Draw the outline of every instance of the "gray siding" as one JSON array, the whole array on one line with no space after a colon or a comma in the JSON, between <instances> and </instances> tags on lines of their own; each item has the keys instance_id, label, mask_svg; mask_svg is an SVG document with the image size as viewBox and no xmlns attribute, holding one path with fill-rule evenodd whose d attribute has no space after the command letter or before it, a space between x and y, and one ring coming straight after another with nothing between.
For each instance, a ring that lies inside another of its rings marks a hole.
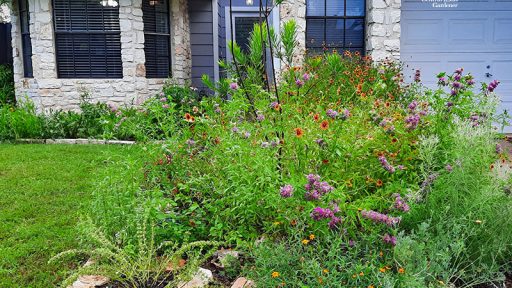
<instances>
[{"instance_id":1,"label":"gray siding","mask_svg":"<svg viewBox=\"0 0 512 288\"><path fill-rule=\"evenodd\" d=\"M212 79L214 79L213 26L212 0L189 0L190 31L192 59L192 86L200 89L204 89L201 79L203 74L207 74Z\"/></svg>"}]
</instances>

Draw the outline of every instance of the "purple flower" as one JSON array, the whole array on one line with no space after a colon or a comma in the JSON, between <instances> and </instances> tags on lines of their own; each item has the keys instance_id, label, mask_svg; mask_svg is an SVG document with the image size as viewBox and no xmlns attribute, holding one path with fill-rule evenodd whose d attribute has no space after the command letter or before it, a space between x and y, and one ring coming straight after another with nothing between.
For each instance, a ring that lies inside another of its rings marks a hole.
<instances>
[{"instance_id":1,"label":"purple flower","mask_svg":"<svg viewBox=\"0 0 512 288\"><path fill-rule=\"evenodd\" d=\"M449 108L453 106L453 102L448 102L445 104L447 105L445 106Z\"/></svg>"},{"instance_id":2,"label":"purple flower","mask_svg":"<svg viewBox=\"0 0 512 288\"><path fill-rule=\"evenodd\" d=\"M455 89L457 89L461 88L462 84L459 82L455 81L452 83L452 87Z\"/></svg>"},{"instance_id":3,"label":"purple flower","mask_svg":"<svg viewBox=\"0 0 512 288\"><path fill-rule=\"evenodd\" d=\"M384 214L372 210L368 211L364 210L360 212L363 218L369 219L377 223L381 223L386 224L386 225L391 227L395 226L399 223L401 219L398 217L394 217Z\"/></svg>"},{"instance_id":4,"label":"purple flower","mask_svg":"<svg viewBox=\"0 0 512 288\"><path fill-rule=\"evenodd\" d=\"M397 193L393 196L395 196L395 201L393 206L395 209L400 210L404 212L408 212L410 209L409 205L408 205L402 197Z\"/></svg>"},{"instance_id":5,"label":"purple flower","mask_svg":"<svg viewBox=\"0 0 512 288\"><path fill-rule=\"evenodd\" d=\"M502 145L498 143L497 142L495 149L495 150L497 154L501 154L503 151Z\"/></svg>"},{"instance_id":6,"label":"purple flower","mask_svg":"<svg viewBox=\"0 0 512 288\"><path fill-rule=\"evenodd\" d=\"M342 222L342 218L334 216L333 215L331 219L328 223L329 228L334 230L335 229L339 228Z\"/></svg>"},{"instance_id":7,"label":"purple flower","mask_svg":"<svg viewBox=\"0 0 512 288\"><path fill-rule=\"evenodd\" d=\"M292 185L288 184L286 184L286 185L280 188L280 193L281 197L286 198L288 198L292 196L293 195L294 187Z\"/></svg>"},{"instance_id":8,"label":"purple flower","mask_svg":"<svg viewBox=\"0 0 512 288\"><path fill-rule=\"evenodd\" d=\"M231 84L230 82L230 89L235 90L239 89L238 88L238 84L236 82L232 82Z\"/></svg>"},{"instance_id":9,"label":"purple flower","mask_svg":"<svg viewBox=\"0 0 512 288\"><path fill-rule=\"evenodd\" d=\"M392 244L390 245L395 246L397 242L397 240L395 236L392 236L388 234L385 234L383 237L383 239L384 243L388 244Z\"/></svg>"},{"instance_id":10,"label":"purple flower","mask_svg":"<svg viewBox=\"0 0 512 288\"><path fill-rule=\"evenodd\" d=\"M409 130L415 130L418 125L420 120L420 116L417 114L412 114L414 115L410 115L405 118L406 128Z\"/></svg>"},{"instance_id":11,"label":"purple flower","mask_svg":"<svg viewBox=\"0 0 512 288\"><path fill-rule=\"evenodd\" d=\"M324 140L320 138L320 139L315 140L315 144L316 143L321 147L325 146L325 144L326 144Z\"/></svg>"},{"instance_id":12,"label":"purple flower","mask_svg":"<svg viewBox=\"0 0 512 288\"><path fill-rule=\"evenodd\" d=\"M303 86L304 84L304 82L302 80L298 79L295 81L295 83L299 88Z\"/></svg>"},{"instance_id":13,"label":"purple flower","mask_svg":"<svg viewBox=\"0 0 512 288\"><path fill-rule=\"evenodd\" d=\"M265 120L265 118L264 114L258 113L257 114L256 120L259 122L261 122Z\"/></svg>"},{"instance_id":14,"label":"purple flower","mask_svg":"<svg viewBox=\"0 0 512 288\"><path fill-rule=\"evenodd\" d=\"M464 69L461 67L462 68L457 68L455 71L456 74L462 74L462 73Z\"/></svg>"},{"instance_id":15,"label":"purple flower","mask_svg":"<svg viewBox=\"0 0 512 288\"><path fill-rule=\"evenodd\" d=\"M309 190L311 191L307 191L304 196L306 200L311 201L317 200L319 199L321 195L320 194L317 190Z\"/></svg>"},{"instance_id":16,"label":"purple flower","mask_svg":"<svg viewBox=\"0 0 512 288\"><path fill-rule=\"evenodd\" d=\"M274 148L277 147L278 143L278 141L274 140L270 142L270 146Z\"/></svg>"},{"instance_id":17,"label":"purple flower","mask_svg":"<svg viewBox=\"0 0 512 288\"><path fill-rule=\"evenodd\" d=\"M408 109L412 112L416 109L418 105L417 101L413 101L408 105Z\"/></svg>"},{"instance_id":18,"label":"purple flower","mask_svg":"<svg viewBox=\"0 0 512 288\"><path fill-rule=\"evenodd\" d=\"M308 81L310 79L310 75L308 73L304 73L303 76L304 81Z\"/></svg>"},{"instance_id":19,"label":"purple flower","mask_svg":"<svg viewBox=\"0 0 512 288\"><path fill-rule=\"evenodd\" d=\"M109 103L108 106L112 113L113 112L117 112L118 110L118 108L115 104Z\"/></svg>"},{"instance_id":20,"label":"purple flower","mask_svg":"<svg viewBox=\"0 0 512 288\"><path fill-rule=\"evenodd\" d=\"M165 93L163 92L161 92L159 93L160 97L164 97L165 95Z\"/></svg>"},{"instance_id":21,"label":"purple flower","mask_svg":"<svg viewBox=\"0 0 512 288\"><path fill-rule=\"evenodd\" d=\"M165 104L161 106L165 109L169 109L170 106L167 104Z\"/></svg>"},{"instance_id":22,"label":"purple flower","mask_svg":"<svg viewBox=\"0 0 512 288\"><path fill-rule=\"evenodd\" d=\"M339 117L343 120L344 120L348 119L351 115L350 111L348 109L344 109L340 116Z\"/></svg>"},{"instance_id":23,"label":"purple flower","mask_svg":"<svg viewBox=\"0 0 512 288\"><path fill-rule=\"evenodd\" d=\"M445 77L440 77L438 80L438 85L445 86L447 83Z\"/></svg>"},{"instance_id":24,"label":"purple flower","mask_svg":"<svg viewBox=\"0 0 512 288\"><path fill-rule=\"evenodd\" d=\"M269 106L270 108L275 109L277 106L278 108L279 103L275 101L269 104Z\"/></svg>"},{"instance_id":25,"label":"purple flower","mask_svg":"<svg viewBox=\"0 0 512 288\"><path fill-rule=\"evenodd\" d=\"M458 91L455 89L451 89L450 94L452 96L453 96L457 95Z\"/></svg>"},{"instance_id":26,"label":"purple flower","mask_svg":"<svg viewBox=\"0 0 512 288\"><path fill-rule=\"evenodd\" d=\"M188 139L185 143L190 147L194 146L196 143L193 139Z\"/></svg>"},{"instance_id":27,"label":"purple flower","mask_svg":"<svg viewBox=\"0 0 512 288\"><path fill-rule=\"evenodd\" d=\"M492 80L494 81L490 82L487 89L489 92L493 92L499 84L500 82L496 80Z\"/></svg>"},{"instance_id":28,"label":"purple flower","mask_svg":"<svg viewBox=\"0 0 512 288\"><path fill-rule=\"evenodd\" d=\"M460 81L462 77L461 74L455 74L454 76L454 80L459 81Z\"/></svg>"},{"instance_id":29,"label":"purple flower","mask_svg":"<svg viewBox=\"0 0 512 288\"><path fill-rule=\"evenodd\" d=\"M421 81L420 78L420 70L416 70L415 73L414 80L415 82L419 82Z\"/></svg>"},{"instance_id":30,"label":"purple flower","mask_svg":"<svg viewBox=\"0 0 512 288\"><path fill-rule=\"evenodd\" d=\"M238 133L239 132L239 128L235 126L232 128L232 132L234 133Z\"/></svg>"},{"instance_id":31,"label":"purple flower","mask_svg":"<svg viewBox=\"0 0 512 288\"><path fill-rule=\"evenodd\" d=\"M311 218L316 221L319 221L323 219L331 218L334 216L332 211L330 209L326 208L325 208L318 207L314 208L310 215Z\"/></svg>"},{"instance_id":32,"label":"purple flower","mask_svg":"<svg viewBox=\"0 0 512 288\"><path fill-rule=\"evenodd\" d=\"M445 167L445 168L448 172L452 172L453 171L453 167L449 164L448 163Z\"/></svg>"},{"instance_id":33,"label":"purple flower","mask_svg":"<svg viewBox=\"0 0 512 288\"><path fill-rule=\"evenodd\" d=\"M335 119L337 117L338 113L337 111L330 109L329 108L326 112L327 116L333 119Z\"/></svg>"},{"instance_id":34,"label":"purple flower","mask_svg":"<svg viewBox=\"0 0 512 288\"><path fill-rule=\"evenodd\" d=\"M466 82L469 86L471 86L475 84L475 82L473 78L469 78Z\"/></svg>"},{"instance_id":35,"label":"purple flower","mask_svg":"<svg viewBox=\"0 0 512 288\"><path fill-rule=\"evenodd\" d=\"M379 160L383 168L389 172L389 173L393 173L395 172L395 168L391 165L390 165L385 156L379 156Z\"/></svg>"},{"instance_id":36,"label":"purple flower","mask_svg":"<svg viewBox=\"0 0 512 288\"><path fill-rule=\"evenodd\" d=\"M306 176L307 179L309 184L312 184L320 180L321 179L319 175L314 174L310 174Z\"/></svg>"},{"instance_id":37,"label":"purple flower","mask_svg":"<svg viewBox=\"0 0 512 288\"><path fill-rule=\"evenodd\" d=\"M261 144L261 148L268 148L270 146L269 142L262 142Z\"/></svg>"},{"instance_id":38,"label":"purple flower","mask_svg":"<svg viewBox=\"0 0 512 288\"><path fill-rule=\"evenodd\" d=\"M355 242L354 240L350 239L348 244L350 247L354 247L356 243Z\"/></svg>"},{"instance_id":39,"label":"purple flower","mask_svg":"<svg viewBox=\"0 0 512 288\"><path fill-rule=\"evenodd\" d=\"M160 102L165 103L163 102L167 102L167 98L166 97L162 97L161 99L160 97Z\"/></svg>"},{"instance_id":40,"label":"purple flower","mask_svg":"<svg viewBox=\"0 0 512 288\"><path fill-rule=\"evenodd\" d=\"M251 135L251 133L247 131L245 131L242 136L244 137L242 138L248 139Z\"/></svg>"}]
</instances>

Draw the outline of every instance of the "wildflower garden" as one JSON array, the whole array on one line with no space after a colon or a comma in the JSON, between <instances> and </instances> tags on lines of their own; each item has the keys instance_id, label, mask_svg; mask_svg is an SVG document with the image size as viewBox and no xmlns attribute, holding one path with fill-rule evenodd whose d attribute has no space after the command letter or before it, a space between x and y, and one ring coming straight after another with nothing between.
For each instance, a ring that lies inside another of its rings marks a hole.
<instances>
[{"instance_id":1,"label":"wildflower garden","mask_svg":"<svg viewBox=\"0 0 512 288\"><path fill-rule=\"evenodd\" d=\"M199 267L211 268L214 276L208 287L230 287L239 276L251 279L256 287L502 287L509 275L512 253L512 191L508 154L495 127L503 118L495 112L498 104L499 82L475 83L471 75L462 69L439 73L437 90L422 86L419 70L412 84L404 82L401 66L393 61L378 63L356 53L334 51L311 56L300 66L292 64L295 41L295 23L287 22L280 35L256 25L246 54L233 42L234 63L222 63L228 77L217 83L203 79L216 96L200 97L194 89L170 84L140 107L116 107L83 101L82 112L55 112L49 115L37 114L29 102L3 105L0 112L0 137L4 140L23 138L89 138L137 140L142 150L140 157L116 158L115 163L96 184L90 205L83 214L76 231L80 244L49 259L51 263L76 267L62 285L66 287L80 275L102 275L110 278L110 287L185 287ZM265 46L272 46L285 64L277 85L273 84L261 61ZM227 257L219 257L219 248L229 252ZM89 259L94 264L82 266Z\"/></svg>"}]
</instances>

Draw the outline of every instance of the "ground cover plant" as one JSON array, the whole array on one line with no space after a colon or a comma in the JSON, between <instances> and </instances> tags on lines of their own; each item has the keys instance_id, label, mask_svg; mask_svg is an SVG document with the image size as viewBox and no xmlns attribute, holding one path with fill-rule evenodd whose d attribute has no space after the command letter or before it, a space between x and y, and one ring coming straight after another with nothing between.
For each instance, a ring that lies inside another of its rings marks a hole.
<instances>
[{"instance_id":1,"label":"ground cover plant","mask_svg":"<svg viewBox=\"0 0 512 288\"><path fill-rule=\"evenodd\" d=\"M374 63L370 58L348 52L332 53L311 57L301 66L292 66L291 55L295 25L291 22L283 26L279 42L271 30L254 28L247 55L231 42L236 62L223 64L232 77L215 84L203 79L217 95L177 109L172 97L164 93L151 100L154 105L173 110L175 123L162 128L167 140L161 147L147 151L149 159L136 180L112 186L110 179L126 177L118 171L100 185L91 217L109 239L114 239L120 249L135 249L139 230L136 219L142 206L155 230L150 238L157 243L174 243L177 247L198 241L217 241L244 254L243 269L229 274L233 281L238 274L249 276L261 287L440 287L450 285L470 287L502 279L510 267L512 224L505 220L512 216L508 156L497 141L501 137L492 126L500 118L495 113L498 101L494 91L500 82L494 81L478 88L472 76L461 69L438 75L438 90L422 87L419 70L412 85L403 82L400 66L392 62ZM277 45L286 66L276 91L258 60L263 57L262 40L266 46Z\"/></svg>"},{"instance_id":2,"label":"ground cover plant","mask_svg":"<svg viewBox=\"0 0 512 288\"><path fill-rule=\"evenodd\" d=\"M76 247L79 243L76 227L78 221L89 209L97 177L102 179L105 172L120 159L136 159L143 155L138 147L109 146L105 145L90 146L84 145L20 145L0 144L0 287L56 287L77 266L67 265L46 264L50 257L64 250Z\"/></svg>"}]
</instances>

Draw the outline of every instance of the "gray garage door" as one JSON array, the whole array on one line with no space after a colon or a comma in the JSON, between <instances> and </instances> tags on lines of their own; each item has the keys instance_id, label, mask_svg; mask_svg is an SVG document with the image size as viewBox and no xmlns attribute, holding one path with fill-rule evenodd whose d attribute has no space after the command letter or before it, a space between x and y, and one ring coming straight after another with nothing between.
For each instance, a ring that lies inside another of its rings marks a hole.
<instances>
[{"instance_id":1,"label":"gray garage door","mask_svg":"<svg viewBox=\"0 0 512 288\"><path fill-rule=\"evenodd\" d=\"M466 72L471 72L477 81L489 82L495 78L502 82L496 91L502 98L501 110L505 109L512 113L512 0L486 0L479 1L457 0L403 0L402 4L401 27L401 58L405 63L406 76L411 77L415 69L421 69L422 79L426 84L435 86L436 80L435 75L441 71L450 72L459 67L463 67ZM512 132L511 126L506 132Z\"/></svg>"}]
</instances>

